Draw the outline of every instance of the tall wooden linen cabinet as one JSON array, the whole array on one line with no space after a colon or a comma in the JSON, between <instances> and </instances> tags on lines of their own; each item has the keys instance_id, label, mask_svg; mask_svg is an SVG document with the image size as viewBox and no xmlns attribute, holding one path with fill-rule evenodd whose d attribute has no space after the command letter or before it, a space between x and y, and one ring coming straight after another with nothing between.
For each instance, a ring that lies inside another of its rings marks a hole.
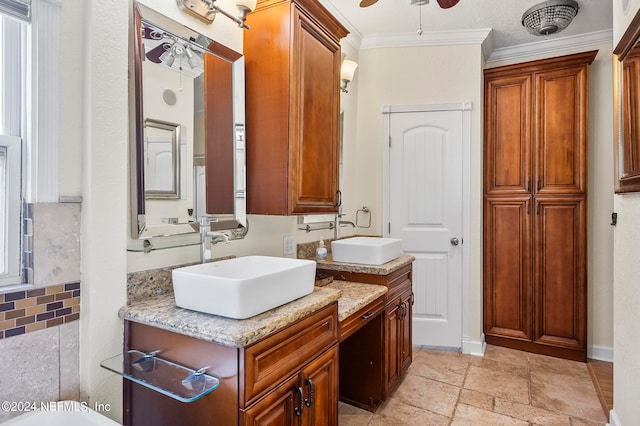
<instances>
[{"instance_id":1,"label":"tall wooden linen cabinet","mask_svg":"<svg viewBox=\"0 0 640 426\"><path fill-rule=\"evenodd\" d=\"M284 215L337 212L339 200L339 155L340 77L341 51L339 41L349 33L317 0L259 0L256 9L246 17L251 30L244 32L244 51L246 66L247 177L247 213L259 214Z\"/></svg>"},{"instance_id":2,"label":"tall wooden linen cabinet","mask_svg":"<svg viewBox=\"0 0 640 426\"><path fill-rule=\"evenodd\" d=\"M587 157L588 67L598 51L584 53L485 70L484 215L484 330L486 343L575 360L586 361L587 317Z\"/></svg>"}]
</instances>

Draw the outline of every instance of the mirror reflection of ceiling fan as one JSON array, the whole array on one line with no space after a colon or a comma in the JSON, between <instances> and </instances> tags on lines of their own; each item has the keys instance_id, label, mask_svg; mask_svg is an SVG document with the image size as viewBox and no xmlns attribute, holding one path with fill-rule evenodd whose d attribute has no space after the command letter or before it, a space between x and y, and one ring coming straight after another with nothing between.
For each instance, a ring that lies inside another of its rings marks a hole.
<instances>
[{"instance_id":1,"label":"mirror reflection of ceiling fan","mask_svg":"<svg viewBox=\"0 0 640 426\"><path fill-rule=\"evenodd\" d=\"M460 0L436 0L440 7L444 9L447 9L452 7L459 3ZM378 0L360 0L360 7L364 8L372 5L378 2ZM417 5L425 5L429 3L429 0L412 0L411 3Z\"/></svg>"}]
</instances>

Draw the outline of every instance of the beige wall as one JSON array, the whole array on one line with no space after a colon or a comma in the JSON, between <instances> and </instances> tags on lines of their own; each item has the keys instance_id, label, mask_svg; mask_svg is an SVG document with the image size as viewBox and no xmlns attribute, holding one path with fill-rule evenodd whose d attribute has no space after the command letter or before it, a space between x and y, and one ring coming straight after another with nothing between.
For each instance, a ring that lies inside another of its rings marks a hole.
<instances>
[{"instance_id":1,"label":"beige wall","mask_svg":"<svg viewBox=\"0 0 640 426\"><path fill-rule=\"evenodd\" d=\"M640 242L640 194L631 194L615 196L614 202L619 221L614 234L614 301L613 305L614 325L614 409L616 420L623 425L636 425L640 416L640 406L637 399L640 394L640 370L638 362L640 351L640 334L638 327L640 316L640 287L639 283L640 265L638 254L638 246ZM623 12L619 1L613 1L614 46L616 45L633 17L640 9L640 0L630 0L628 10Z\"/></svg>"},{"instance_id":2,"label":"beige wall","mask_svg":"<svg viewBox=\"0 0 640 426\"><path fill-rule=\"evenodd\" d=\"M613 90L611 82L612 68L611 54L612 50L611 45L596 46L599 52L589 70L589 140L588 153L589 157L588 168L588 267L587 276L589 289L588 296L588 343L591 357L612 361L613 335L613 236L614 230L610 223L611 213L613 209L613 130Z\"/></svg>"}]
</instances>

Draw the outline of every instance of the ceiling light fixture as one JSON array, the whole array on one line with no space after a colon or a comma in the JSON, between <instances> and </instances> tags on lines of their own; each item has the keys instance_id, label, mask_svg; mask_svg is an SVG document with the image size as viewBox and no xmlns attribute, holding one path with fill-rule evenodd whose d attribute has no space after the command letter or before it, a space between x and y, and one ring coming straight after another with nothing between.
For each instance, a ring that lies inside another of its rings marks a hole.
<instances>
[{"instance_id":1,"label":"ceiling light fixture","mask_svg":"<svg viewBox=\"0 0 640 426\"><path fill-rule=\"evenodd\" d=\"M551 34L558 33L567 27L578 13L579 7L578 3L573 0L550 0L538 4L528 9L522 16L522 24L530 34L538 36L547 36Z\"/></svg>"},{"instance_id":2,"label":"ceiling light fixture","mask_svg":"<svg viewBox=\"0 0 640 426\"><path fill-rule=\"evenodd\" d=\"M169 67L173 65L175 58L173 51L174 41L171 45L165 44L165 51L159 58L162 63Z\"/></svg>"},{"instance_id":3,"label":"ceiling light fixture","mask_svg":"<svg viewBox=\"0 0 640 426\"><path fill-rule=\"evenodd\" d=\"M186 56L189 64L192 69L199 67L203 63L203 59L197 54L193 52L192 48L190 46L186 46L185 51Z\"/></svg>"},{"instance_id":4,"label":"ceiling light fixture","mask_svg":"<svg viewBox=\"0 0 640 426\"><path fill-rule=\"evenodd\" d=\"M237 23L239 27L249 30L250 28L245 22L247 14L254 10L258 0L236 0L236 5L239 11L239 16L236 17L220 8L216 4L216 0L178 0L178 4L181 9L206 23L212 23L217 13L220 13L226 17Z\"/></svg>"}]
</instances>

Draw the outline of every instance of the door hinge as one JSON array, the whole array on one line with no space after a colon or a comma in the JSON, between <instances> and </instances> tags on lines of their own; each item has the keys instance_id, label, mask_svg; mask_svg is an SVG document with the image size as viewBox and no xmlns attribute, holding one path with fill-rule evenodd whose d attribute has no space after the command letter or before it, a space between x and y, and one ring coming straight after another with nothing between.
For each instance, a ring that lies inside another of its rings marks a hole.
<instances>
[{"instance_id":1,"label":"door hinge","mask_svg":"<svg viewBox=\"0 0 640 426\"><path fill-rule=\"evenodd\" d=\"M390 149L391 147L392 142L392 138L390 135L389 138L389 142L388 140L389 146Z\"/></svg>"},{"instance_id":2,"label":"door hinge","mask_svg":"<svg viewBox=\"0 0 640 426\"><path fill-rule=\"evenodd\" d=\"M388 224L388 233L391 234L391 225L389 221Z\"/></svg>"}]
</instances>

